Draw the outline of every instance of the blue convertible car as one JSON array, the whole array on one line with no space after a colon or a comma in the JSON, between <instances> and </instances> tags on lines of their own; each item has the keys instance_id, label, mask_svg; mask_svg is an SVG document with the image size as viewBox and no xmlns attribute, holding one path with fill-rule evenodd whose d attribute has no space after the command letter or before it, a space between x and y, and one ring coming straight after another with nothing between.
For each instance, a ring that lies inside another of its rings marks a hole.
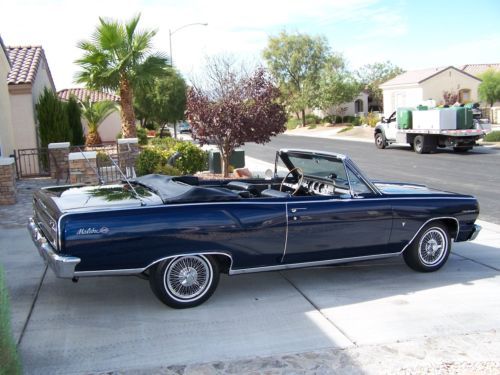
<instances>
[{"instance_id":1,"label":"blue convertible car","mask_svg":"<svg viewBox=\"0 0 500 375\"><path fill-rule=\"evenodd\" d=\"M279 150L275 163L283 166L265 179L204 181L192 176L173 177L158 175L148 175L116 185L51 187L38 190L34 196L34 215L29 222L29 229L40 254L59 277L76 279L91 276L138 275L148 278L153 292L164 303L176 309L199 305L210 297L218 285L219 273L237 274L326 265L402 255L408 266L417 271L429 272L441 269L450 254L451 242L475 239L481 227L474 224L480 210L475 197L434 190L421 185L371 181L367 178L347 156L337 154L304 150Z\"/></svg>"}]
</instances>

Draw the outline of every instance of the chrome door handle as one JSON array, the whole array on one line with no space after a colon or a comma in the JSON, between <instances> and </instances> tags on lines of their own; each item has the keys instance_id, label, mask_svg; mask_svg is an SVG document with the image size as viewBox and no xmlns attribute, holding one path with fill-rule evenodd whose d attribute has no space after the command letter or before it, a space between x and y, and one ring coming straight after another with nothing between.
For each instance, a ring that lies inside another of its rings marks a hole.
<instances>
[{"instance_id":1,"label":"chrome door handle","mask_svg":"<svg viewBox=\"0 0 500 375\"><path fill-rule=\"evenodd\" d=\"M300 208L292 208L291 211L293 213L295 213L299 210L307 210L307 208L303 208L299 207Z\"/></svg>"}]
</instances>

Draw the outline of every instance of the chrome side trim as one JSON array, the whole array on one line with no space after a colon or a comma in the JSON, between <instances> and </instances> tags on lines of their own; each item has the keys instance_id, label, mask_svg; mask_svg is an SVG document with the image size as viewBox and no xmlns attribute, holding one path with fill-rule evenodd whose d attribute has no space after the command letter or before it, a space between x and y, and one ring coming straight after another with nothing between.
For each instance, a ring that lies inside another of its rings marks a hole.
<instances>
[{"instance_id":1,"label":"chrome side trim","mask_svg":"<svg viewBox=\"0 0 500 375\"><path fill-rule=\"evenodd\" d=\"M458 219L457 219L453 217L438 217L436 218L432 218L428 220L423 224L420 227L416 232L415 234L408 243L401 251L402 254L406 249L413 241L417 236L423 228L424 226L433 221L435 221L443 219L452 219L456 221L457 225L457 231L456 235L454 239L456 241L458 237L460 230L460 225Z\"/></svg>"},{"instance_id":2,"label":"chrome side trim","mask_svg":"<svg viewBox=\"0 0 500 375\"><path fill-rule=\"evenodd\" d=\"M230 254L221 252L217 252L186 253L173 255L161 258L156 260L143 268L123 269L109 270L87 271L80 271L74 272L74 277L82 277L105 276L117 276L134 275L139 274L145 271L152 266L164 260L183 256L204 255L223 255L229 258L231 262L230 269L232 268L233 262L232 256Z\"/></svg>"},{"instance_id":3,"label":"chrome side trim","mask_svg":"<svg viewBox=\"0 0 500 375\"><path fill-rule=\"evenodd\" d=\"M276 271L280 270L302 268L320 266L336 264L343 263L347 263L359 261L368 260L380 259L392 257L400 255L400 253L387 253L381 254L364 256L320 261L298 263L278 265L270 266L258 267L242 269L230 270L229 275L234 275L250 273L261 272Z\"/></svg>"},{"instance_id":4,"label":"chrome side trim","mask_svg":"<svg viewBox=\"0 0 500 375\"><path fill-rule=\"evenodd\" d=\"M81 259L76 257L68 256L61 256L56 253L54 249L43 235L33 219L34 218L29 218L28 225L28 229L33 241L37 248L39 254L54 272L57 277L64 278L73 278L75 267L80 263Z\"/></svg>"}]
</instances>

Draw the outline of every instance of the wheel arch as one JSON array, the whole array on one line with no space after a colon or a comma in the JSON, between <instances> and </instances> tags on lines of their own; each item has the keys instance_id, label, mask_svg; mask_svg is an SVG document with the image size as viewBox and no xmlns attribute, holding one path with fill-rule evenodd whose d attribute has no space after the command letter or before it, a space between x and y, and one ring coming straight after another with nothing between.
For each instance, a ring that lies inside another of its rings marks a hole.
<instances>
[{"instance_id":1,"label":"wheel arch","mask_svg":"<svg viewBox=\"0 0 500 375\"><path fill-rule=\"evenodd\" d=\"M174 259L179 257L188 256L198 256L196 255L210 256L218 263L221 272L225 272L229 273L229 270L232 268L233 260L232 256L228 253L212 251L208 251L206 252L200 252L182 253L160 258L151 263L146 267L145 266L144 271L147 271L161 262L170 259Z\"/></svg>"},{"instance_id":2,"label":"wheel arch","mask_svg":"<svg viewBox=\"0 0 500 375\"><path fill-rule=\"evenodd\" d=\"M405 246L401 252L402 253L409 247L422 231L428 224L433 223L440 223L444 225L448 231L452 239L455 240L458 238L459 230L459 222L457 218L451 217L435 217L437 218L432 218L428 220L423 224L420 227L409 242Z\"/></svg>"}]
</instances>

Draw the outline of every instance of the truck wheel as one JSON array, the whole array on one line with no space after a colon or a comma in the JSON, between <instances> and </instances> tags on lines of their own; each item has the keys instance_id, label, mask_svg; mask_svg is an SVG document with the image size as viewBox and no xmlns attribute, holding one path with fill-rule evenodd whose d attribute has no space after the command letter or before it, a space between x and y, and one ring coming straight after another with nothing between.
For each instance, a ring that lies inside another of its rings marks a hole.
<instances>
[{"instance_id":1,"label":"truck wheel","mask_svg":"<svg viewBox=\"0 0 500 375\"><path fill-rule=\"evenodd\" d=\"M403 254L405 262L408 266L414 270L422 272L431 272L440 269L446 262L451 250L451 243L450 236L446 227L439 222L429 223L429 224L422 229L417 237L413 241L411 245L407 248Z\"/></svg>"},{"instance_id":2,"label":"truck wheel","mask_svg":"<svg viewBox=\"0 0 500 375\"><path fill-rule=\"evenodd\" d=\"M375 134L375 144L378 149L382 149L386 148L387 144L385 138L381 132Z\"/></svg>"},{"instance_id":3,"label":"truck wheel","mask_svg":"<svg viewBox=\"0 0 500 375\"><path fill-rule=\"evenodd\" d=\"M170 307L180 309L194 307L199 305L206 301L214 292L219 282L219 268L217 263L211 256L197 255L192 255L188 256L181 256L163 261L153 267L151 271L150 280L150 286L154 294L165 304Z\"/></svg>"},{"instance_id":4,"label":"truck wheel","mask_svg":"<svg viewBox=\"0 0 500 375\"><path fill-rule=\"evenodd\" d=\"M417 135L419 136L416 136L413 142L413 148L416 153L421 154L426 153L425 149L424 148L424 137L421 135Z\"/></svg>"}]
</instances>

